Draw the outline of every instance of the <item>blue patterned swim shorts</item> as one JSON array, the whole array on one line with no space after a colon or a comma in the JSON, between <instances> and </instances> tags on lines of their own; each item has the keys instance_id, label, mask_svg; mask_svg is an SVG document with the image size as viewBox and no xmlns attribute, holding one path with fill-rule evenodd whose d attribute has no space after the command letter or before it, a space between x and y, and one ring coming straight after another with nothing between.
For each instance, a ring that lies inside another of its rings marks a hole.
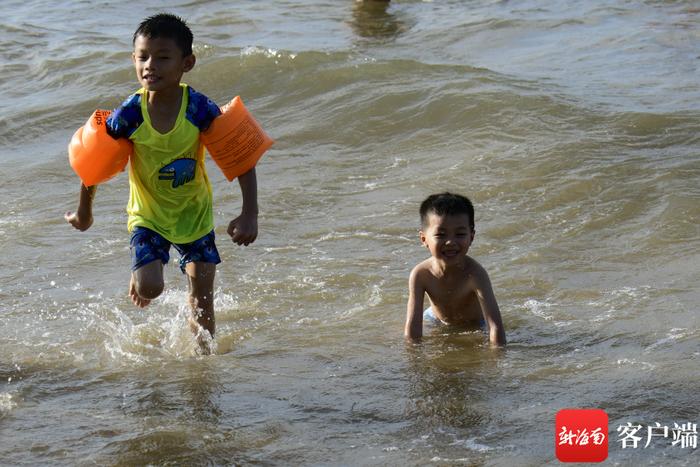
<instances>
[{"instance_id":1,"label":"blue patterned swim shorts","mask_svg":"<svg viewBox=\"0 0 700 467\"><path fill-rule=\"evenodd\" d=\"M132 272L145 265L156 260L161 260L163 264L167 264L170 258L169 251L172 244L181 255L179 262L180 268L184 274L187 262L202 262L218 264L221 260L215 244L215 235L213 230L202 238L186 244L173 244L157 233L145 227L136 227L132 230L130 241L132 261Z\"/></svg>"}]
</instances>

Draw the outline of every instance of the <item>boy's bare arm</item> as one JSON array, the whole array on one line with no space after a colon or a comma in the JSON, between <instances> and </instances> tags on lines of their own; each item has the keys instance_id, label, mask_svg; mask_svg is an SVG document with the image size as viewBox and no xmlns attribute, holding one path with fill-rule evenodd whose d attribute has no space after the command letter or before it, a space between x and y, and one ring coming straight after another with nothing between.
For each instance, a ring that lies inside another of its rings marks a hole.
<instances>
[{"instance_id":1,"label":"boy's bare arm","mask_svg":"<svg viewBox=\"0 0 700 467\"><path fill-rule=\"evenodd\" d=\"M79 204L76 212L66 212L64 216L65 220L75 228L81 231L89 229L93 222L92 205L96 190L96 186L87 187L81 182L79 200Z\"/></svg>"},{"instance_id":2,"label":"boy's bare arm","mask_svg":"<svg viewBox=\"0 0 700 467\"><path fill-rule=\"evenodd\" d=\"M257 181L255 169L254 168L237 178L240 186L242 197L242 205L241 214L230 222L227 231L235 244L242 245L248 245L256 240L258 232L257 218L258 214L257 195Z\"/></svg>"},{"instance_id":3,"label":"boy's bare arm","mask_svg":"<svg viewBox=\"0 0 700 467\"><path fill-rule=\"evenodd\" d=\"M490 279L486 271L482 269L476 276L478 281L477 286L477 295L484 317L489 327L489 340L492 346L506 346L506 340L505 332L499 308L492 287Z\"/></svg>"},{"instance_id":4,"label":"boy's bare arm","mask_svg":"<svg viewBox=\"0 0 700 467\"><path fill-rule=\"evenodd\" d=\"M409 279L409 295L407 305L407 312L404 333L405 337L412 339L416 339L422 337L423 317L423 309L425 290L420 280L419 268L417 267L412 270Z\"/></svg>"}]
</instances>

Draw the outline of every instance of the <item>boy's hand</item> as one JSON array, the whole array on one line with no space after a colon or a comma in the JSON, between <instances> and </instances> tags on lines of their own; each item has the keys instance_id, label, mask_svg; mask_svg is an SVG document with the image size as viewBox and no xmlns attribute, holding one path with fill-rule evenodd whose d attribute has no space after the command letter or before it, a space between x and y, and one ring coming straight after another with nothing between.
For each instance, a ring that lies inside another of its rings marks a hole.
<instances>
[{"instance_id":1,"label":"boy's hand","mask_svg":"<svg viewBox=\"0 0 700 467\"><path fill-rule=\"evenodd\" d=\"M257 219L257 215L253 214L242 214L231 221L228 227L227 231L235 244L246 246L254 242L257 237L258 230Z\"/></svg>"},{"instance_id":2,"label":"boy's hand","mask_svg":"<svg viewBox=\"0 0 700 467\"><path fill-rule=\"evenodd\" d=\"M65 220L75 228L81 231L89 229L93 222L92 207L93 199L96 192L96 185L90 186L86 186L81 182L80 194L79 199L78 208L75 213L70 212L66 212L64 216Z\"/></svg>"},{"instance_id":3,"label":"boy's hand","mask_svg":"<svg viewBox=\"0 0 700 467\"><path fill-rule=\"evenodd\" d=\"M78 212L73 213L71 212L66 212L64 216L65 220L75 228L81 231L85 231L90 228L93 223L93 217L91 214L80 216Z\"/></svg>"}]
</instances>

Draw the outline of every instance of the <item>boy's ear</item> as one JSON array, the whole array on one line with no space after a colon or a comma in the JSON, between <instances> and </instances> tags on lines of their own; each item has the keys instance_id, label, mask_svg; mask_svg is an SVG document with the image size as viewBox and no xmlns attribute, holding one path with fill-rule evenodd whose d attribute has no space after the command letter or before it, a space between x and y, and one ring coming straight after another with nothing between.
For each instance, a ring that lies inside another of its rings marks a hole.
<instances>
[{"instance_id":1,"label":"boy's ear","mask_svg":"<svg viewBox=\"0 0 700 467\"><path fill-rule=\"evenodd\" d=\"M184 58L184 71L187 72L191 71L194 67L196 62L196 58L194 54L190 54Z\"/></svg>"},{"instance_id":2,"label":"boy's ear","mask_svg":"<svg viewBox=\"0 0 700 467\"><path fill-rule=\"evenodd\" d=\"M425 233L421 230L419 230L419 235L422 246L423 245L427 247L426 241L426 237Z\"/></svg>"}]
</instances>

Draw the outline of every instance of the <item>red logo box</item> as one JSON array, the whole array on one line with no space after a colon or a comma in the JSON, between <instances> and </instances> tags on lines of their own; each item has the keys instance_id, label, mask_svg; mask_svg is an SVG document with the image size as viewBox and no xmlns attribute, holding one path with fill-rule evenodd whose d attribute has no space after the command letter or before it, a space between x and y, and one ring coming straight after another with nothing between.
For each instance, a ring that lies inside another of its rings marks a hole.
<instances>
[{"instance_id":1,"label":"red logo box","mask_svg":"<svg viewBox=\"0 0 700 467\"><path fill-rule=\"evenodd\" d=\"M562 409L556 414L555 423L555 450L557 459L562 462L603 462L608 456L608 416L602 409Z\"/></svg>"}]
</instances>

